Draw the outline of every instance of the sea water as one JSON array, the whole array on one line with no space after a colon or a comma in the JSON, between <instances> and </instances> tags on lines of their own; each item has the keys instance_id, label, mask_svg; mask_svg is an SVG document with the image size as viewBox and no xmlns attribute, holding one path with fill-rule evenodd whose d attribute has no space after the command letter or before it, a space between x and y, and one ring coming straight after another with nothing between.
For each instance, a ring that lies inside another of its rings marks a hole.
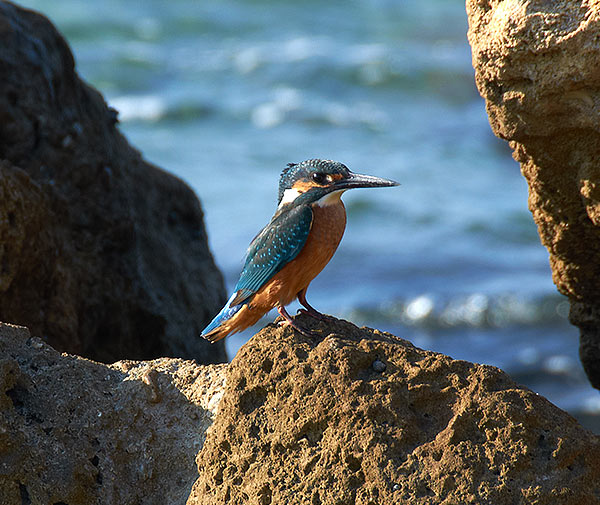
<instances>
[{"instance_id":1,"label":"sea water","mask_svg":"<svg viewBox=\"0 0 600 505\"><path fill-rule=\"evenodd\" d=\"M114 0L26 0L21 4L44 12L56 24L72 46L80 75L103 93L110 105L120 112L121 130L146 158L186 180L201 198L212 251L230 290L237 280L248 243L270 218L276 206L277 181L284 164L317 157L340 160L354 170L397 180L402 187L348 192L345 196L349 223L342 244L330 264L311 285L307 298L319 310L387 331L412 341L415 345L457 358L501 367L517 380L571 413L600 433L600 395L588 384L577 356L578 333L567 321L568 303L552 285L547 252L541 245L527 205L527 186L506 144L492 136L483 102L475 89L470 50L466 39L467 23L463 0L260 1L222 0L141 0L133 3ZM226 341L230 357L260 326L256 327ZM259 324L273 320L274 312Z\"/></svg>"}]
</instances>

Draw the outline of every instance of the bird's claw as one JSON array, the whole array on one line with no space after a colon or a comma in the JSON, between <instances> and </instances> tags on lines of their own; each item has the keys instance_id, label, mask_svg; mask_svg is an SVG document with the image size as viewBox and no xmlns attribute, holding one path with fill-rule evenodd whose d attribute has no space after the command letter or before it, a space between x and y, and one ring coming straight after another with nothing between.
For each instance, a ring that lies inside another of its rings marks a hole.
<instances>
[{"instance_id":1,"label":"bird's claw","mask_svg":"<svg viewBox=\"0 0 600 505\"><path fill-rule=\"evenodd\" d=\"M305 329L300 326L292 319L289 320L284 318L283 320L277 322L277 326L284 326L288 325L289 326L303 335L307 337L314 337L319 335L311 330Z\"/></svg>"},{"instance_id":2,"label":"bird's claw","mask_svg":"<svg viewBox=\"0 0 600 505\"><path fill-rule=\"evenodd\" d=\"M334 319L332 317L314 310L305 309L303 308L299 308L296 315L305 314L318 320L322 321L326 321Z\"/></svg>"}]
</instances>

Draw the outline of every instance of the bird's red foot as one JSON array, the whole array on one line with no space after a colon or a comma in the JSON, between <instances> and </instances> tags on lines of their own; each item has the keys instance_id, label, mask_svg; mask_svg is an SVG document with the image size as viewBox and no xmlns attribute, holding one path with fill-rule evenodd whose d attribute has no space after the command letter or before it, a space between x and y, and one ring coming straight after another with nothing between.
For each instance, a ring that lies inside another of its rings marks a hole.
<instances>
[{"instance_id":1,"label":"bird's red foot","mask_svg":"<svg viewBox=\"0 0 600 505\"><path fill-rule=\"evenodd\" d=\"M279 324L288 324L297 331L304 335L304 336L311 337L317 336L317 334L298 325L295 321L289 314L284 307L280 306L277 309L279 313L285 320L280 322Z\"/></svg>"},{"instance_id":2,"label":"bird's red foot","mask_svg":"<svg viewBox=\"0 0 600 505\"><path fill-rule=\"evenodd\" d=\"M305 307L298 310L297 314L305 314L310 316L318 320L324 321L335 319L318 311L307 302L306 298L306 288L298 294L298 301Z\"/></svg>"}]
</instances>

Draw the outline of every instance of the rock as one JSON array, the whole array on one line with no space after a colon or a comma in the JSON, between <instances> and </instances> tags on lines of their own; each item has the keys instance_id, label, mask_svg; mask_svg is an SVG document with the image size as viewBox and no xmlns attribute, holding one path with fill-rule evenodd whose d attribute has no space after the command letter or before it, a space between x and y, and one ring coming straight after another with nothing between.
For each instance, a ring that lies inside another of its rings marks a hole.
<instances>
[{"instance_id":1,"label":"rock","mask_svg":"<svg viewBox=\"0 0 600 505\"><path fill-rule=\"evenodd\" d=\"M539 395L517 385L498 369L459 361L419 349L391 335L337 321L318 323L305 316L301 323L322 332L322 337L310 338L272 324L245 344L231 364L201 366L192 361L165 358L146 362L121 361L109 366L58 352L23 328L0 323L0 503L5 504L189 504L360 504L388 503L441 504L462 503L495 504L529 503L559 505L597 503L600 492L600 440Z\"/></svg>"},{"instance_id":2,"label":"rock","mask_svg":"<svg viewBox=\"0 0 600 505\"><path fill-rule=\"evenodd\" d=\"M318 324L323 337L307 338L287 328L268 326L243 346L228 368L225 391L217 415L197 460L199 475L187 505L250 504L494 504L534 503L542 505L597 503L600 498L600 439L580 426L573 418L530 390L515 384L505 373L493 367L473 364L416 348L408 342L385 333L338 321ZM306 315L299 321L315 329L317 324ZM375 362L385 363L385 370L372 368Z\"/></svg>"},{"instance_id":3,"label":"rock","mask_svg":"<svg viewBox=\"0 0 600 505\"><path fill-rule=\"evenodd\" d=\"M598 63L600 56L600 6L593 2L548 1L536 0L526 2L491 0L467 0L469 35L478 90L485 99L492 128L496 135L509 141L529 185L529 204L543 244L548 248L554 281L560 292L568 296L571 304L571 321L580 328L580 355L589 379L596 388L600 388L600 248L600 106Z\"/></svg>"},{"instance_id":4,"label":"rock","mask_svg":"<svg viewBox=\"0 0 600 505\"><path fill-rule=\"evenodd\" d=\"M211 423L222 393L226 365L201 366L181 359L159 359L147 362L122 361L109 366L55 351L38 338L30 336L25 328L0 324L0 503L41 505L56 504L184 504L197 474L193 460L204 442L206 430Z\"/></svg>"},{"instance_id":5,"label":"rock","mask_svg":"<svg viewBox=\"0 0 600 505\"><path fill-rule=\"evenodd\" d=\"M0 0L0 70L0 320L21 324L59 349L107 362L123 358L144 359L167 355L194 358L206 363L226 361L224 344L211 345L197 336L226 300L223 282L208 248L201 206L191 189L179 179L144 161L139 153L128 144L116 127L117 112L108 107L100 94L81 81L75 72L73 57L65 41L47 19L38 14Z\"/></svg>"}]
</instances>

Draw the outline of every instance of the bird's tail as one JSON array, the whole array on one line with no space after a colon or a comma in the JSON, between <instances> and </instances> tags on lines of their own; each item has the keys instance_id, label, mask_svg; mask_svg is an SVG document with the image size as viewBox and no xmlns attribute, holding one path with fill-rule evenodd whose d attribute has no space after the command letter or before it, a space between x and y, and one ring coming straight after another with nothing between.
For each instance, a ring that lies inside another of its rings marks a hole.
<instances>
[{"instance_id":1,"label":"bird's tail","mask_svg":"<svg viewBox=\"0 0 600 505\"><path fill-rule=\"evenodd\" d=\"M231 304L237 293L234 293L225 305L204 330L202 331L201 336L213 343L225 337L229 334L233 332L233 328L229 325L224 324L236 315L247 303L236 304L232 308Z\"/></svg>"}]
</instances>

